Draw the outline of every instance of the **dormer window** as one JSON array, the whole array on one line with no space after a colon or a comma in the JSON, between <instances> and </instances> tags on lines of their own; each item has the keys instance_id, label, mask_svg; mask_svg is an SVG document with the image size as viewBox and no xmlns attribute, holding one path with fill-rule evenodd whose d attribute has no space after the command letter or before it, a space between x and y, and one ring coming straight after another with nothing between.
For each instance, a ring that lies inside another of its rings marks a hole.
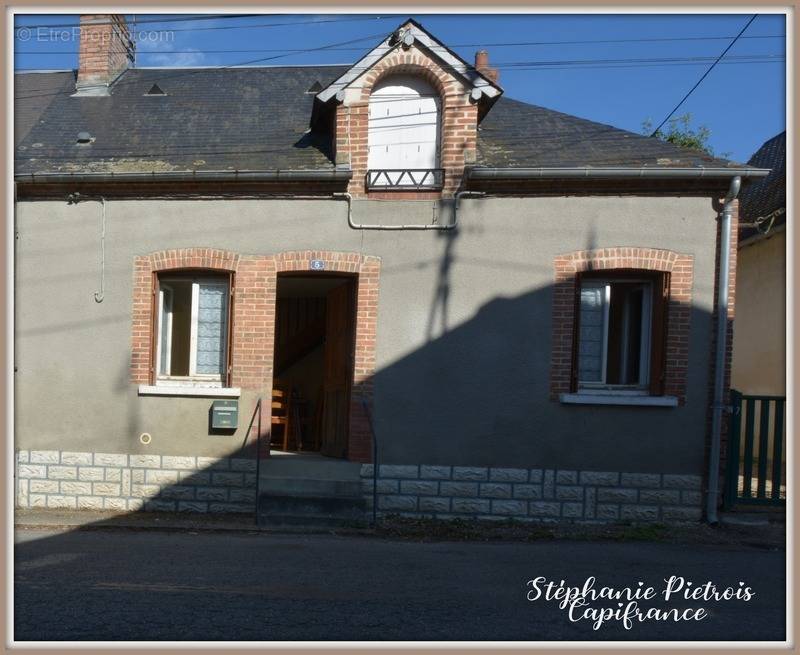
<instances>
[{"instance_id":1,"label":"dormer window","mask_svg":"<svg viewBox=\"0 0 800 655\"><path fill-rule=\"evenodd\" d=\"M369 99L367 188L376 190L441 189L443 172L439 167L439 152L441 121L441 100L436 90L421 77L410 75L393 75L379 82L373 89Z\"/></svg>"}]
</instances>

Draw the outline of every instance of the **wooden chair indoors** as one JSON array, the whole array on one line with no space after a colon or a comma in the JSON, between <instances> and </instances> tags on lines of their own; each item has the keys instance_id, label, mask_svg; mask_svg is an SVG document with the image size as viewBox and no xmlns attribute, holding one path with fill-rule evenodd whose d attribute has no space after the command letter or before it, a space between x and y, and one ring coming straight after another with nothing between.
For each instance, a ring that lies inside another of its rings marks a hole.
<instances>
[{"instance_id":1,"label":"wooden chair indoors","mask_svg":"<svg viewBox=\"0 0 800 655\"><path fill-rule=\"evenodd\" d=\"M273 438L270 440L275 443L274 426L278 425L282 426L282 433L279 437L282 450L287 451L292 427L291 386L290 384L275 380L273 384L271 405L272 411L271 425L273 426Z\"/></svg>"}]
</instances>

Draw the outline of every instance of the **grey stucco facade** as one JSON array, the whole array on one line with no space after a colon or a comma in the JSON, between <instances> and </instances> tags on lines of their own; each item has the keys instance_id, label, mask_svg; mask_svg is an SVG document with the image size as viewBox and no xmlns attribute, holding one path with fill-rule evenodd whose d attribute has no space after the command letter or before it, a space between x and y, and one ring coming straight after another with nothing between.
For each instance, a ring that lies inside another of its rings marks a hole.
<instances>
[{"instance_id":1,"label":"grey stucco facade","mask_svg":"<svg viewBox=\"0 0 800 655\"><path fill-rule=\"evenodd\" d=\"M239 429L232 435L208 434L209 398L140 396L129 378L133 257L172 248L207 247L257 255L305 249L361 253L381 258L373 421L379 442L379 462L390 464L539 468L703 476L708 398L716 218L710 197L597 196L473 199L461 201L458 228L452 232L354 230L348 227L345 202L331 200L108 200L106 205L105 296L100 304L92 298L100 283L100 206L99 202L23 201L16 206L15 445L17 449L217 457L238 452L259 390L242 389ZM677 407L571 406L549 398L554 257L564 252L621 246L655 247L695 256L685 405ZM394 221L427 223L432 219L434 202L354 202L354 222ZM439 220L449 220L452 206L438 208ZM138 440L143 431L153 436L148 446Z\"/></svg>"}]
</instances>

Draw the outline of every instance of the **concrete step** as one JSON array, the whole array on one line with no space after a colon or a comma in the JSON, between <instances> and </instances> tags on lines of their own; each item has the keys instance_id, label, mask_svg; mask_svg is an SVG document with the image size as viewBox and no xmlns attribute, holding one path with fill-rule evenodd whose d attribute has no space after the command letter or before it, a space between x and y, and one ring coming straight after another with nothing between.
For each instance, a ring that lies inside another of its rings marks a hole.
<instances>
[{"instance_id":1,"label":"concrete step","mask_svg":"<svg viewBox=\"0 0 800 655\"><path fill-rule=\"evenodd\" d=\"M356 481L360 480L361 463L353 462L320 456L308 455L293 456L289 455L279 455L262 460L260 466L260 478L294 478L324 480L347 480Z\"/></svg>"},{"instance_id":2,"label":"concrete step","mask_svg":"<svg viewBox=\"0 0 800 655\"><path fill-rule=\"evenodd\" d=\"M305 478L293 477L261 476L259 482L259 494L264 495L271 495L285 497L345 497L360 498L362 495L360 479L354 480Z\"/></svg>"},{"instance_id":3,"label":"concrete step","mask_svg":"<svg viewBox=\"0 0 800 655\"><path fill-rule=\"evenodd\" d=\"M261 463L259 481L258 518L261 525L349 526L365 524L365 506L360 475L361 464L312 454L274 456Z\"/></svg>"},{"instance_id":4,"label":"concrete step","mask_svg":"<svg viewBox=\"0 0 800 655\"><path fill-rule=\"evenodd\" d=\"M366 521L365 502L362 497L346 496L281 495L261 492L259 496L258 509L259 525L363 525Z\"/></svg>"}]
</instances>

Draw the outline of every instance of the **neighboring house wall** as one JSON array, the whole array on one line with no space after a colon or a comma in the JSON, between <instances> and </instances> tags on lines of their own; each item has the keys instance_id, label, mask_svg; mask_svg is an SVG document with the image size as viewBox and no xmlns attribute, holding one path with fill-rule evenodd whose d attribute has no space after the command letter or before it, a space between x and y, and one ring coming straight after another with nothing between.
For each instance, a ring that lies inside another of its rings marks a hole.
<instances>
[{"instance_id":1,"label":"neighboring house wall","mask_svg":"<svg viewBox=\"0 0 800 655\"><path fill-rule=\"evenodd\" d=\"M738 276L736 325L734 335L732 387L746 394L785 395L786 329L786 234L784 228L780 228L776 233L744 243L738 251Z\"/></svg>"},{"instance_id":2,"label":"neighboring house wall","mask_svg":"<svg viewBox=\"0 0 800 655\"><path fill-rule=\"evenodd\" d=\"M168 456L219 457L240 453L255 399L271 387L266 370L257 384L242 383L239 428L233 435L208 434L209 398L140 397L131 376L131 345L136 261L170 249L219 249L245 260L281 262L281 253L313 251L343 253L380 263L374 370L368 377L374 392L374 425L379 444L379 461L383 464L480 467L492 481L488 467L512 467L537 470L548 480L556 470L632 474L662 475L666 504L681 485L661 474L686 476L683 489L695 491L703 474L710 372L716 214L710 198L624 196L462 200L457 231L359 231L348 228L345 202L295 200L107 201L104 301L93 301L100 282L100 205L96 202L21 202L17 205L16 324L16 448L21 450ZM605 248L655 248L693 259L683 404L674 408L563 405L550 396L555 272L556 260L566 253ZM452 219L452 203L355 201L352 214L355 222L429 222L434 211L442 224ZM627 489L615 502L651 505L637 485L628 488L619 476L616 485ZM263 322L265 344L273 342L269 322ZM688 513L699 518L699 493ZM153 436L149 446L139 442L143 431ZM169 479L171 474L152 474L153 479Z\"/></svg>"}]
</instances>

